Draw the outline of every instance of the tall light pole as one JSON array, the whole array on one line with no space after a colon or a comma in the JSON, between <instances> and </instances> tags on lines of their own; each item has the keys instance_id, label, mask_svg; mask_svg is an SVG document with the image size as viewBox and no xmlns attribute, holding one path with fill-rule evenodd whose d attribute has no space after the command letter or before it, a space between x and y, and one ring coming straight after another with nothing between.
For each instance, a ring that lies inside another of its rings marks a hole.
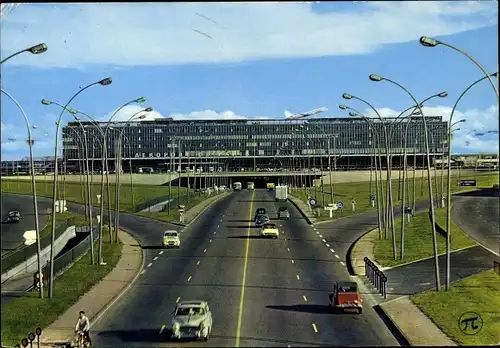
<instances>
[{"instance_id":1,"label":"tall light pole","mask_svg":"<svg viewBox=\"0 0 500 348\"><path fill-rule=\"evenodd\" d=\"M444 195L445 197L444 190L444 164L446 156L447 146L443 146L442 150L442 154L441 173L440 171L441 177L441 198L443 203L442 207L444 207ZM466 122L466 119L462 119L458 121L457 121L450 125L448 126L452 128L454 127L452 126L462 123ZM454 130L452 129L451 131L452 133L461 129L459 128ZM444 144L450 145L448 143L449 139L445 140Z\"/></svg>"},{"instance_id":2,"label":"tall light pole","mask_svg":"<svg viewBox=\"0 0 500 348\"><path fill-rule=\"evenodd\" d=\"M369 77L371 81L378 82L382 81L386 81L398 87L407 93L413 101L420 111L424 126L425 143L426 149L427 166L428 182L429 198L433 239L434 258L435 264L435 270L436 290L439 291L441 286L440 281L439 264L437 244L437 238L435 222L435 211L433 195L432 184L431 172L430 167L431 165L429 149L429 135L427 125L427 121L423 112L423 111L418 102L412 94L404 87L400 84L390 79L373 74L372 73Z\"/></svg>"},{"instance_id":3,"label":"tall light pole","mask_svg":"<svg viewBox=\"0 0 500 348\"><path fill-rule=\"evenodd\" d=\"M32 201L34 213L34 226L36 235L37 245L37 259L38 273L40 277L42 275L41 256L40 233L39 218L37 202L36 182L35 177L35 169L33 157L33 149L32 149L34 140L32 138L31 130L31 126L28 118L24 110L17 100L10 94L4 90L0 89L2 93L6 95L16 106L22 114L27 128L28 136L29 156L31 176L32 196ZM44 298L43 285L44 284L40 284L39 290L39 294L40 298Z\"/></svg>"},{"instance_id":4,"label":"tall light pole","mask_svg":"<svg viewBox=\"0 0 500 348\"><path fill-rule=\"evenodd\" d=\"M57 161L58 147L58 137L59 129L62 117L71 102L81 93L87 89L94 86L99 85L104 86L109 85L113 82L111 78L106 78L104 79L90 84L82 88L69 99L69 100L64 106L57 120L56 125L56 137L54 149L54 169L53 192L52 222L51 240L50 255L50 265L49 288L49 298L52 298L53 294L54 262L55 253L54 252L55 235L56 225L57 192L58 165ZM90 242L93 244L92 233L90 233L91 238Z\"/></svg>"},{"instance_id":5,"label":"tall light pole","mask_svg":"<svg viewBox=\"0 0 500 348\"><path fill-rule=\"evenodd\" d=\"M397 258L397 250L395 230L394 219L393 193L392 188L391 161L391 157L390 142L389 135L387 131L386 123L381 116L375 107L367 101L356 96L345 93L342 96L342 98L348 100L355 99L365 104L371 108L375 113L379 119L382 125L384 133L385 143L386 156L387 174L387 202L388 212L387 221L390 222L391 228L391 232L393 239L393 256L395 261Z\"/></svg>"},{"instance_id":6,"label":"tall light pole","mask_svg":"<svg viewBox=\"0 0 500 348\"><path fill-rule=\"evenodd\" d=\"M0 63L1 64L5 63L5 62L14 57L22 53L27 52L28 52L35 55L41 54L47 51L48 47L45 43L41 43L34 46L18 51L3 59Z\"/></svg>"},{"instance_id":7,"label":"tall light pole","mask_svg":"<svg viewBox=\"0 0 500 348\"><path fill-rule=\"evenodd\" d=\"M450 263L451 255L451 209L451 156L452 140L452 136L451 125L448 129L448 156L447 163L448 167L447 172L447 203L446 201L447 209L447 217L446 228L447 232L446 237L446 270L445 275L446 279L445 284L445 289L447 292L450 288L450 275L451 261ZM452 124L454 115L456 111L458 105L461 100L467 93L471 89L480 82L488 78L491 81L490 75L486 77L483 77L477 80L467 87L460 95L457 99L451 111L449 121L449 125ZM491 76L498 77L498 72L491 74ZM497 95L498 98L498 92Z\"/></svg>"}]
</instances>

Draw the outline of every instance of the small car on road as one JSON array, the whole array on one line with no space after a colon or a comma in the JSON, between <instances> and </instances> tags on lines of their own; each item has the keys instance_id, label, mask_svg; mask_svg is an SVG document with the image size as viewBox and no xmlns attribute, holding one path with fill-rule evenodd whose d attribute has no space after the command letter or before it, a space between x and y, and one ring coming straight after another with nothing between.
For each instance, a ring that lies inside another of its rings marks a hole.
<instances>
[{"instance_id":1,"label":"small car on road","mask_svg":"<svg viewBox=\"0 0 500 348\"><path fill-rule=\"evenodd\" d=\"M266 213L266 209L262 208L258 208L255 213L254 217L254 221L256 222L258 217L260 216L258 215L265 215Z\"/></svg>"},{"instance_id":2,"label":"small car on road","mask_svg":"<svg viewBox=\"0 0 500 348\"><path fill-rule=\"evenodd\" d=\"M202 338L205 342L208 340L212 330L213 318L209 307L207 301L203 301L183 301L177 304L172 314L173 314L171 330L171 339L191 338L196 339Z\"/></svg>"},{"instance_id":3,"label":"small car on road","mask_svg":"<svg viewBox=\"0 0 500 348\"><path fill-rule=\"evenodd\" d=\"M255 223L256 227L261 227L266 223L270 221L270 218L266 215L259 215L257 218Z\"/></svg>"},{"instance_id":4,"label":"small car on road","mask_svg":"<svg viewBox=\"0 0 500 348\"><path fill-rule=\"evenodd\" d=\"M272 222L268 222L264 223L261 229L261 236L263 237L267 237L278 238L279 236L279 232L278 228L276 224Z\"/></svg>"},{"instance_id":5,"label":"small car on road","mask_svg":"<svg viewBox=\"0 0 500 348\"><path fill-rule=\"evenodd\" d=\"M290 213L288 209L289 208L284 207L280 207L278 211L278 219L285 219L289 220L290 218Z\"/></svg>"},{"instance_id":6,"label":"small car on road","mask_svg":"<svg viewBox=\"0 0 500 348\"><path fill-rule=\"evenodd\" d=\"M20 221L21 215L19 211L11 211L8 213L7 222L10 223L19 223Z\"/></svg>"},{"instance_id":7,"label":"small car on road","mask_svg":"<svg viewBox=\"0 0 500 348\"><path fill-rule=\"evenodd\" d=\"M178 232L174 230L168 230L163 232L162 244L163 248L169 248L171 247L176 248L180 248L180 239L179 232Z\"/></svg>"},{"instance_id":8,"label":"small car on road","mask_svg":"<svg viewBox=\"0 0 500 348\"><path fill-rule=\"evenodd\" d=\"M340 310L353 309L357 310L360 315L362 312L362 300L358 288L357 283L352 281L338 281L334 283L333 292L329 294L329 306L335 309Z\"/></svg>"}]
</instances>

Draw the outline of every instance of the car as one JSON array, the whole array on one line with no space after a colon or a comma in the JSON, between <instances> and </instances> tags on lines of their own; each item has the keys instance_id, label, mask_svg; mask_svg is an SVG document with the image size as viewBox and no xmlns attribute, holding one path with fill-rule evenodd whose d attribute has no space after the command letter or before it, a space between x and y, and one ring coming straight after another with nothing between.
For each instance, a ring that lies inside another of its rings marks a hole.
<instances>
[{"instance_id":1,"label":"car","mask_svg":"<svg viewBox=\"0 0 500 348\"><path fill-rule=\"evenodd\" d=\"M256 227L261 227L266 223L270 221L270 218L266 215L260 215L257 219L256 223Z\"/></svg>"},{"instance_id":2,"label":"car","mask_svg":"<svg viewBox=\"0 0 500 348\"><path fill-rule=\"evenodd\" d=\"M265 215L266 213L266 209L262 208L258 208L255 213L254 217L254 221L256 221L259 215Z\"/></svg>"},{"instance_id":3,"label":"car","mask_svg":"<svg viewBox=\"0 0 500 348\"><path fill-rule=\"evenodd\" d=\"M170 248L168 247L180 248L180 239L179 232L178 232L174 230L168 230L163 232L162 244L163 248Z\"/></svg>"},{"instance_id":4,"label":"car","mask_svg":"<svg viewBox=\"0 0 500 348\"><path fill-rule=\"evenodd\" d=\"M20 212L16 211L11 211L8 213L7 222L12 223L19 223L21 217Z\"/></svg>"},{"instance_id":5,"label":"car","mask_svg":"<svg viewBox=\"0 0 500 348\"><path fill-rule=\"evenodd\" d=\"M263 237L267 237L278 238L279 236L279 232L278 228L276 224L271 222L267 222L263 224L261 230L261 236Z\"/></svg>"},{"instance_id":6,"label":"car","mask_svg":"<svg viewBox=\"0 0 500 348\"><path fill-rule=\"evenodd\" d=\"M286 207L283 207L278 210L278 219L290 219L290 213Z\"/></svg>"},{"instance_id":7,"label":"car","mask_svg":"<svg viewBox=\"0 0 500 348\"><path fill-rule=\"evenodd\" d=\"M337 281L334 285L333 292L329 294L329 306L335 309L340 310L353 309L357 310L359 314L362 314L362 300L358 288L357 283L352 281Z\"/></svg>"},{"instance_id":8,"label":"car","mask_svg":"<svg viewBox=\"0 0 500 348\"><path fill-rule=\"evenodd\" d=\"M171 339L192 338L197 339L201 338L205 341L208 340L212 330L213 321L211 312L207 301L183 301L178 303L172 313L173 314L171 330Z\"/></svg>"}]
</instances>

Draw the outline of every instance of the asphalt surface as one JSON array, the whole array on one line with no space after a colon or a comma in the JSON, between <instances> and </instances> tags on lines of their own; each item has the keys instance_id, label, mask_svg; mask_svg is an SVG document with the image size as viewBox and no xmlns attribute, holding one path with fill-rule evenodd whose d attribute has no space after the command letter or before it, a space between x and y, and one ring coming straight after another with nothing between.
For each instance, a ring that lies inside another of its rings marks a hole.
<instances>
[{"instance_id":1,"label":"asphalt surface","mask_svg":"<svg viewBox=\"0 0 500 348\"><path fill-rule=\"evenodd\" d=\"M12 195L5 193L1 193L1 219L2 223L1 230L1 255L3 256L7 253L11 252L20 246L24 244L24 239L23 234L29 230L35 230L34 213L33 205L31 196L22 196ZM50 216L47 209L51 208L51 203L38 199L39 221L39 225L41 230L45 227ZM6 222L9 211L19 211L21 214L21 218L19 223L8 223Z\"/></svg>"},{"instance_id":2,"label":"asphalt surface","mask_svg":"<svg viewBox=\"0 0 500 348\"><path fill-rule=\"evenodd\" d=\"M363 314L332 314L328 309L327 295L336 279L349 279L343 255L324 246L312 227L308 225L291 203L276 203L265 190L237 192L217 201L198 219L181 233L181 249L163 250L159 248L161 235L146 225L136 230L138 237L146 246L146 269L131 288L91 330L95 346L151 347L183 346L284 346L381 345L398 345L396 341L371 307L366 305ZM168 329L176 300L207 299L213 313L214 325L209 342L170 342ZM279 239L263 239L258 237L259 232L250 221L256 209L262 207L268 211L272 219L277 216L277 206L287 205L292 213L289 221L279 221L282 233ZM123 226L127 227L122 217Z\"/></svg>"},{"instance_id":3,"label":"asphalt surface","mask_svg":"<svg viewBox=\"0 0 500 348\"><path fill-rule=\"evenodd\" d=\"M454 198L452 209L452 221L477 242L486 248L500 256L500 201L499 197L475 196L458 196Z\"/></svg>"}]
</instances>

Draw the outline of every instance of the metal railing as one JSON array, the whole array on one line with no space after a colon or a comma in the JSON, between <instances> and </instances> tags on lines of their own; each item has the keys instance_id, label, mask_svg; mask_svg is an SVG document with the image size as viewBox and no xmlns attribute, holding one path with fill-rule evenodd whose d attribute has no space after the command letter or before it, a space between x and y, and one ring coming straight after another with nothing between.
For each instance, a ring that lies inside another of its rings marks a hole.
<instances>
[{"instance_id":1,"label":"metal railing","mask_svg":"<svg viewBox=\"0 0 500 348\"><path fill-rule=\"evenodd\" d=\"M37 247L36 243L24 247L6 255L5 257L2 257L1 272L3 274L8 271L31 258L36 255ZM55 239L59 238L66 230L69 227L74 225L74 218L70 218L63 222L61 225L57 226L55 233ZM51 244L51 235L49 234L40 239L40 246L42 250Z\"/></svg>"},{"instance_id":2,"label":"metal railing","mask_svg":"<svg viewBox=\"0 0 500 348\"><path fill-rule=\"evenodd\" d=\"M375 287L384 298L387 299L387 278L383 272L367 257L364 257L365 267L365 275Z\"/></svg>"}]
</instances>

